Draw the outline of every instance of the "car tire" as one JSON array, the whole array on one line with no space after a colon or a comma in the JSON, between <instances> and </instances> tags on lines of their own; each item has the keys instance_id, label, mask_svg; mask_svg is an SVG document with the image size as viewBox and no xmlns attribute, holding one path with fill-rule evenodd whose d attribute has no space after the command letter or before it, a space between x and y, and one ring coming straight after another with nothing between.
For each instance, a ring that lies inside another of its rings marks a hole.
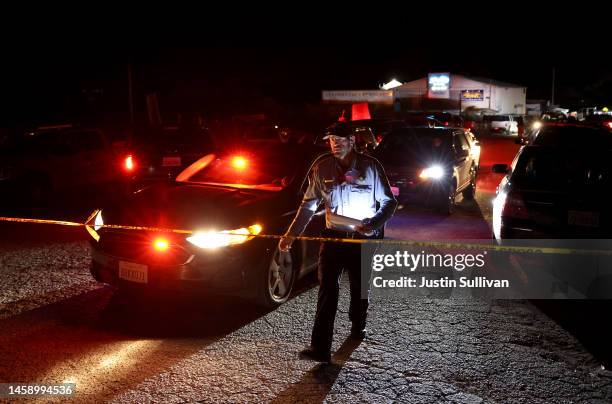
<instances>
[{"instance_id":1,"label":"car tire","mask_svg":"<svg viewBox=\"0 0 612 404\"><path fill-rule=\"evenodd\" d=\"M446 197L445 197L440 201L440 205L439 210L442 213L446 215L450 215L455 212L456 198L457 190L456 192L457 185L456 187L456 182L453 178L453 180L449 186L448 192Z\"/></svg>"},{"instance_id":2,"label":"car tire","mask_svg":"<svg viewBox=\"0 0 612 404\"><path fill-rule=\"evenodd\" d=\"M281 252L276 245L271 256L267 257L261 266L256 280L258 288L255 301L256 304L267 309L272 309L277 307L286 302L290 296L299 270L297 246L298 243L294 243L294 247L288 252Z\"/></svg>"},{"instance_id":3,"label":"car tire","mask_svg":"<svg viewBox=\"0 0 612 404\"><path fill-rule=\"evenodd\" d=\"M464 199L469 200L473 200L475 196L476 192L476 169L473 165L470 170L470 183L467 188L466 188L462 191L462 195Z\"/></svg>"}]
</instances>

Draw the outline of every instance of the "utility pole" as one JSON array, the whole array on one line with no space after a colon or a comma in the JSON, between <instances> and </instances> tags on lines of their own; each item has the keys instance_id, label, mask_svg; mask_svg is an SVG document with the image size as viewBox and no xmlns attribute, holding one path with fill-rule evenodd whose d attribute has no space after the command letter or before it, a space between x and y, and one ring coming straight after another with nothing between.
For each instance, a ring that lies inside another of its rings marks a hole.
<instances>
[{"instance_id":1,"label":"utility pole","mask_svg":"<svg viewBox=\"0 0 612 404\"><path fill-rule=\"evenodd\" d=\"M552 70L552 82L551 99L551 105L555 105L555 67L553 67Z\"/></svg>"},{"instance_id":2,"label":"utility pole","mask_svg":"<svg viewBox=\"0 0 612 404\"><path fill-rule=\"evenodd\" d=\"M130 145L132 142L134 127L134 110L133 93L132 72L132 68L131 63L128 63L127 70L128 68L128 94L129 98L130 118L129 141Z\"/></svg>"}]
</instances>

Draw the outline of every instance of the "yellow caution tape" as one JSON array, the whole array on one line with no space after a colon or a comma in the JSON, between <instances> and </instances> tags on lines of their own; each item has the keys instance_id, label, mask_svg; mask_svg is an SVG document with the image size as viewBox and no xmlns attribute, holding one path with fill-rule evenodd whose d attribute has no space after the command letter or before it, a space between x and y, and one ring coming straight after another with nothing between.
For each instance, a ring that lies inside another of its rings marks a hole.
<instances>
[{"instance_id":1,"label":"yellow caution tape","mask_svg":"<svg viewBox=\"0 0 612 404\"><path fill-rule=\"evenodd\" d=\"M589 254L612 255L612 250L577 249L548 247L504 246L493 244L469 243L463 243L428 241L384 239L366 239L336 238L309 236L296 236L295 240L318 241L363 244L394 245L412 247L432 247L448 249L469 249L488 250L505 252L549 254ZM84 227L96 241L100 238L92 228L91 222L98 211L95 211L85 223L55 220L6 217L0 217L0 221L9 222L45 224L78 227ZM193 234L194 230L173 229L143 226L134 226L103 224L101 228L141 231L160 233ZM285 235L260 234L256 235L252 234L249 238L281 239ZM245 235L238 233L228 232L227 234Z\"/></svg>"}]
</instances>

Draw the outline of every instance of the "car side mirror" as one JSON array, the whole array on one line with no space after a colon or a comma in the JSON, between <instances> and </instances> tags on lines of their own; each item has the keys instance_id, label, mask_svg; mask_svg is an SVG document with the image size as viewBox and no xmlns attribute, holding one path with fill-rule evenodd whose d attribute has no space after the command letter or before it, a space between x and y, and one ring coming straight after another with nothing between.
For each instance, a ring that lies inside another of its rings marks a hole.
<instances>
[{"instance_id":1,"label":"car side mirror","mask_svg":"<svg viewBox=\"0 0 612 404\"><path fill-rule=\"evenodd\" d=\"M502 174L506 174L509 172L509 168L508 164L494 164L492 167L492 172Z\"/></svg>"}]
</instances>

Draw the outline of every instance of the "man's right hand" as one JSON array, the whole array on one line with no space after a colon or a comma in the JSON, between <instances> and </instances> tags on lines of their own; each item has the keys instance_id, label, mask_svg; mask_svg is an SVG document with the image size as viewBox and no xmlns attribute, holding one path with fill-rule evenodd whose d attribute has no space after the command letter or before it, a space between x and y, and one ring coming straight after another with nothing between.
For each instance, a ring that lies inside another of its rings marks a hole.
<instances>
[{"instance_id":1,"label":"man's right hand","mask_svg":"<svg viewBox=\"0 0 612 404\"><path fill-rule=\"evenodd\" d=\"M280 251L287 252L290 250L292 244L295 239L294 237L289 236L285 236L280 239L278 247Z\"/></svg>"}]
</instances>

